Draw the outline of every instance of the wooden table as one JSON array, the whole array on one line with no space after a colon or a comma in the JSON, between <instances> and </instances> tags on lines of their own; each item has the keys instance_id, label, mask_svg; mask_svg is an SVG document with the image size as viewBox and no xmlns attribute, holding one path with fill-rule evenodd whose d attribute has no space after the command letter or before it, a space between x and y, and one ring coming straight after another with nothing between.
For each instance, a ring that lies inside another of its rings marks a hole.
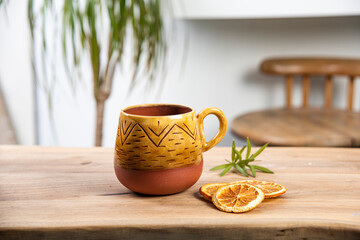
<instances>
[{"instance_id":1,"label":"wooden table","mask_svg":"<svg viewBox=\"0 0 360 240\"><path fill-rule=\"evenodd\" d=\"M123 187L116 179L113 170L113 150L106 148L60 148L5 146L0 146L0 239L170 239L315 239L360 239L360 149L326 148L268 148L260 157L262 165L273 170L275 174L258 173L258 179L278 182L286 186L289 191L284 195L275 199L266 200L258 207L247 213L239 214L225 213L218 210L210 203L203 200L198 191L200 185L211 182L229 182L246 178L234 173L229 173L223 177L219 177L219 172L209 172L212 166L222 163L224 158L229 158L230 148L215 148L204 154L205 163L203 175L195 185L183 193L167 196L145 196L136 194Z\"/></svg>"}]
</instances>

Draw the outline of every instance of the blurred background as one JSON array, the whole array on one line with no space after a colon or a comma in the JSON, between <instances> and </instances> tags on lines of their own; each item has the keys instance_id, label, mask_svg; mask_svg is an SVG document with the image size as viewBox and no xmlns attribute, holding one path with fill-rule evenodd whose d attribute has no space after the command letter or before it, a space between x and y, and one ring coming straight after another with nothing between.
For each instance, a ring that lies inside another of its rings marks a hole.
<instances>
[{"instance_id":1,"label":"blurred background","mask_svg":"<svg viewBox=\"0 0 360 240\"><path fill-rule=\"evenodd\" d=\"M138 81L133 90L129 91L133 72L131 51L133 47L131 38L126 40L124 46L124 56L120 67L115 71L111 94L107 101L104 116L102 145L108 147L114 146L120 110L130 105L145 103L176 103L192 107L198 112L207 107L214 106L224 111L229 123L229 129L220 146L230 146L233 139L240 143L244 141L231 134L230 125L236 116L252 111L284 106L285 99L284 82L283 78L261 74L259 69L260 63L268 57L297 56L322 56L360 58L360 1L350 0L287 1L283 0L270 1L260 0L252 1L178 0L169 2L160 0L166 43L166 57L165 62L153 84L149 87L146 80L147 75L139 74ZM64 70L61 40L56 40L56 31L61 32L61 21L56 22L48 12L46 33L48 42L47 68L57 70L53 74L47 73L49 79L43 80L40 51L42 30L40 23L34 32L37 49L35 53L39 79L35 81L31 64L31 51L32 45L27 12L28 6L27 1L8 1L0 10L0 81L1 93L6 107L5 111L15 134L17 143L25 145L47 145L81 147L94 146L96 105L93 94L92 72L89 57L85 55L81 65L81 77L77 80L76 91L71 85ZM333 103L334 107L344 108L346 104L346 86L339 76L334 82ZM313 82L309 101L314 105L321 105L323 101L323 80ZM218 127L218 120L210 115L205 121L206 138L209 139L216 134ZM359 111L360 94L360 84L355 81L354 111ZM49 92L44 91L43 86L45 81L56 77L56 80L51 91L51 103L49 107ZM57 1L55 9L61 9L65 1ZM108 28L109 22L104 20L99 27ZM294 105L299 105L302 99L294 100ZM302 92L295 90L294 96L300 96ZM41 0L34 7L41 9ZM301 85L300 81L295 79L294 85ZM99 39L103 35L99 29Z\"/></svg>"}]
</instances>

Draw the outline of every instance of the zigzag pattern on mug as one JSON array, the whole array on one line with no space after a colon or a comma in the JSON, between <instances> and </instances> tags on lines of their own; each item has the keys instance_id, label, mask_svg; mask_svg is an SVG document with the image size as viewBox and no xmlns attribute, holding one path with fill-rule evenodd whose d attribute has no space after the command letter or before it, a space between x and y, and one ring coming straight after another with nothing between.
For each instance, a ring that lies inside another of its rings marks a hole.
<instances>
[{"instance_id":1,"label":"zigzag pattern on mug","mask_svg":"<svg viewBox=\"0 0 360 240\"><path fill-rule=\"evenodd\" d=\"M145 135L141 137L146 137L157 147L159 147L162 142L169 133L176 127L177 127L182 130L185 134L189 135L193 140L196 140L197 132L196 125L193 131L191 131L189 127L184 123L183 122L184 127L177 125L179 124L174 124L169 128L168 129L169 125L165 126L162 130L157 133L152 129L150 127L146 127L152 132L147 132L146 128L141 125L142 124L136 123L130 123L127 127L126 124L126 119L125 121L120 123L119 125L118 134L119 135L121 140L121 143L123 146L131 134L134 130L137 125L142 130L135 130L138 131L142 131ZM154 139L149 135L153 134L157 137L161 137L160 139L157 144L155 139ZM174 134L179 134L182 132L174 132ZM135 141L140 142L140 139ZM158 124L159 126L159 121Z\"/></svg>"}]
</instances>

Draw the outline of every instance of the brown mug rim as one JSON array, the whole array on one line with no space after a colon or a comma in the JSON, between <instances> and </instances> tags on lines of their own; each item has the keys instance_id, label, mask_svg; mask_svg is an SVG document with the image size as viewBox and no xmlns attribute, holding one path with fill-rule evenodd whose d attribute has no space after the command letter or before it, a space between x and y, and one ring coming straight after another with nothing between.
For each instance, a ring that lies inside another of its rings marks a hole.
<instances>
[{"instance_id":1,"label":"brown mug rim","mask_svg":"<svg viewBox=\"0 0 360 240\"><path fill-rule=\"evenodd\" d=\"M148 104L140 104L129 106L125 108L121 109L121 114L128 116L143 118L152 118L171 117L182 116L188 114L195 113L195 110L191 107L184 105L178 104L160 103L152 103ZM187 108L191 110L188 112L178 114L166 115L152 116L142 115L127 113L124 111L135 108L139 108L144 107L144 108L149 107L153 107L155 106L163 106L180 107Z\"/></svg>"}]
</instances>

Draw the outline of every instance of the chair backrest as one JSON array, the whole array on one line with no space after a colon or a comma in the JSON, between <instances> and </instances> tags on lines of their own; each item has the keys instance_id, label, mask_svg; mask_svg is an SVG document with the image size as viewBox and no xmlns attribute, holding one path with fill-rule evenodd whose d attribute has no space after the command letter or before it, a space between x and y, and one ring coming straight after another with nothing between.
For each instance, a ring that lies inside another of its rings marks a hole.
<instances>
[{"instance_id":1,"label":"chair backrest","mask_svg":"<svg viewBox=\"0 0 360 240\"><path fill-rule=\"evenodd\" d=\"M299 75L303 77L302 85L303 91L303 97L302 106L307 108L310 89L310 76L326 76L325 85L325 101L324 108L332 108L333 77L335 75L343 75L348 76L349 81L348 88L348 93L347 108L350 112L353 108L354 88L354 81L355 77L360 76L360 60L356 59L326 58L271 58L263 61L261 65L261 71L269 74L282 75L286 77L286 106L290 108L292 107L292 100L293 78L294 76Z\"/></svg>"}]
</instances>

